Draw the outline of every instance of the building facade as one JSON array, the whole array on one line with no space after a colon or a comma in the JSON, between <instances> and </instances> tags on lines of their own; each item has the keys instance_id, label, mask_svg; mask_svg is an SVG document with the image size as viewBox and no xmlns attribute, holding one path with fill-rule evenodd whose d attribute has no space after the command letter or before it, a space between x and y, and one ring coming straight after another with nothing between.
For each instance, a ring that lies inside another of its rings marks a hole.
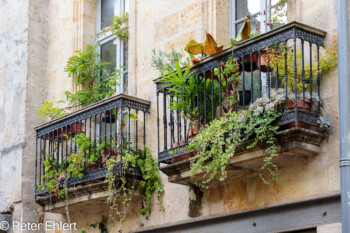
<instances>
[{"instance_id":1,"label":"building facade","mask_svg":"<svg viewBox=\"0 0 350 233\"><path fill-rule=\"evenodd\" d=\"M264 35L275 39L285 31L276 31L267 23L275 2L255 0L141 0L26 0L18 1L2 0L0 4L0 46L3 55L0 64L0 129L0 221L42 223L50 220L68 222L64 200L54 201L37 196L35 187L39 179L38 170L41 166L41 144L59 137L60 130L68 130L67 126L54 127L57 122L47 123L49 119L38 120L38 111L43 101L56 102L65 98L64 91L76 91L74 83L64 70L68 59L79 49L98 43L99 60L108 62L117 68L121 67L123 74L116 92L129 95L120 99L133 102L128 108L140 112L141 125L129 125L129 140L136 137L136 143L149 147L156 161L165 149L173 148L174 136L164 133L172 127L170 112L164 111L165 93L155 81L161 74L152 67L152 50L169 52L175 50L186 56L184 48L191 39L204 43L207 31L225 49L219 57L207 58L199 63L197 68L223 59L247 45L242 44L232 51L229 42L238 32L246 15L251 15L252 29L259 30L261 36L251 39L251 44L262 42ZM259 178L261 157L265 154L263 146L253 151L243 149L231 163L232 167L241 169L231 169L225 181L212 183L209 189L199 189L190 181L188 164L160 163L161 177L164 186L163 201L164 211L160 211L153 194L152 211L146 214L139 213L143 195L136 192L128 209L123 231L128 232L298 232L337 233L341 231L339 148L339 103L337 67L321 75L316 89L323 100L322 110L330 118L331 126L326 132L319 132L307 127L303 131L285 135L285 141L280 144L281 155L278 161L280 181L271 186L266 184ZM318 49L317 38L321 38L325 48L333 48L337 41L337 0L289 0L286 6L287 15L281 28L292 22L297 21L290 29L303 31L297 41L300 50L300 41L305 41L305 54L313 53L312 57L316 56ZM73 187L69 204L69 222L75 222L77 226L76 232L100 232L89 225L101 220L102 216L108 216L109 206L105 203L109 191L104 187L93 188L94 183L82 183ZM127 43L120 41L112 34L100 34L102 28L109 25L111 17L128 11L129 19L129 35ZM108 232L118 232L120 225L119 220L107 221ZM260 90L269 90L269 77L263 75ZM85 127L90 124L90 134L97 123L89 116L85 120ZM119 100L118 95L113 99L95 107L106 114L105 104ZM65 116L67 121L89 111L80 109L71 115ZM11 226L8 232L41 232L32 230L20 230ZM44 133L45 139L37 134L52 126L54 130ZM308 40L315 44L308 49ZM63 146L68 141L61 140L63 157ZM320 53L325 51L321 44Z\"/></svg>"}]
</instances>

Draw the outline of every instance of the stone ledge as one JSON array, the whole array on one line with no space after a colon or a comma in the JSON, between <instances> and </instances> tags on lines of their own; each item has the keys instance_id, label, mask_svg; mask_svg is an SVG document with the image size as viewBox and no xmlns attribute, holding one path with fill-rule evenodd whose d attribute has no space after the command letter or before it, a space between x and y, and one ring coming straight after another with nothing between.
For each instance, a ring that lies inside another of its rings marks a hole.
<instances>
[{"instance_id":1,"label":"stone ledge","mask_svg":"<svg viewBox=\"0 0 350 233\"><path fill-rule=\"evenodd\" d=\"M273 160L278 166L282 166L289 163L289 162L297 157L305 157L318 155L320 151L320 144L325 137L323 133L308 129L295 127L293 128L281 131L281 134L277 136L278 142L277 147L278 145L279 156ZM242 170L258 171L262 166L264 157L266 156L265 150L268 146L264 143L257 144L255 148L247 149L245 148L253 141L248 141L239 144L236 149L236 154L230 161L228 167L228 171L231 176L240 174ZM199 181L204 173L198 173L193 181L190 176L190 160L188 159L173 164L162 166L159 169L168 176L169 182L188 185L195 181Z\"/></svg>"},{"instance_id":2,"label":"stone ledge","mask_svg":"<svg viewBox=\"0 0 350 233\"><path fill-rule=\"evenodd\" d=\"M108 188L108 184L101 180L100 182L72 188L68 188L68 204L70 213L75 213L73 212L80 211L87 207L92 209L98 206L107 206L106 201L109 194ZM43 207L43 212L61 213L65 213L65 198L61 199L52 195L48 195L44 196L37 196L36 202ZM136 180L127 179L127 186L128 190L132 193L132 196L142 196L143 194L142 181ZM135 187L136 188L132 189L131 188L132 181Z\"/></svg>"}]
</instances>

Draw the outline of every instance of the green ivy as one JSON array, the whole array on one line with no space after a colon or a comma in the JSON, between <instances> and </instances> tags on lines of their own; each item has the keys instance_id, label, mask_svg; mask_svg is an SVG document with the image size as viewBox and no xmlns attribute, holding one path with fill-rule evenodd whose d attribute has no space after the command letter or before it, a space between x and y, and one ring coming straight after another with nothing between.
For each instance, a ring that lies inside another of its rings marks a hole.
<instances>
[{"instance_id":1,"label":"green ivy","mask_svg":"<svg viewBox=\"0 0 350 233\"><path fill-rule=\"evenodd\" d=\"M150 149L146 147L144 151L131 148L130 150L125 150L122 157L118 156L116 160L112 159L107 160L107 164L108 170L105 181L108 185L109 197L107 198L107 202L110 207L110 219L114 219L114 217L118 217L121 225L121 232L122 230L126 219L126 215L130 202L132 199L132 192L135 188L134 184L130 185L131 191L127 187L127 182L126 175L127 173L135 175L134 171L138 164L141 171L144 182L142 185L145 189L145 205L140 209L140 213L145 213L151 210L152 202L152 195L155 191L157 197L158 203L162 212L164 209L162 203L161 195L164 191L159 172L157 163L153 158L151 154Z\"/></svg>"},{"instance_id":2,"label":"green ivy","mask_svg":"<svg viewBox=\"0 0 350 233\"><path fill-rule=\"evenodd\" d=\"M242 142L249 140L254 140L247 146L247 150L253 148L260 142L265 142L268 146L266 150L268 156L264 159L264 163L260 170L267 169L270 173L273 181L278 181L279 179L277 174L278 170L277 166L271 160L278 155L276 143L276 135L278 135L278 127L272 123L282 114L277 111L265 111L261 114L257 116L251 110L246 110L238 113L232 112L228 112L225 117L213 121L194 138L190 144L190 149L194 150L196 155L191 160L191 167L190 174L193 179L198 172L204 172L204 179L200 182L195 183L200 187L207 188L209 183L215 179L223 182L227 177L227 173L226 169L230 160L235 154L236 147ZM272 183L268 182L260 172L260 176L265 183L271 185Z\"/></svg>"},{"instance_id":3,"label":"green ivy","mask_svg":"<svg viewBox=\"0 0 350 233\"><path fill-rule=\"evenodd\" d=\"M83 133L76 135L75 140L78 149L76 153L71 153L68 158L61 163L57 162L56 158L50 154L46 155L46 159L43 163L45 168L44 182L37 188L42 191L46 188L48 192L62 198L64 197L65 190L61 188L61 182L63 179L72 177L74 178L81 179L83 176L85 167L91 165L95 164L99 159L99 155L105 148L109 148L109 140L105 141L101 139L101 143L93 142ZM68 135L64 135L64 136L68 138ZM112 141L112 146L114 145Z\"/></svg>"},{"instance_id":4,"label":"green ivy","mask_svg":"<svg viewBox=\"0 0 350 233\"><path fill-rule=\"evenodd\" d=\"M151 154L150 149L146 147L145 152L145 159L138 159L137 163L141 170L143 179L144 179L144 183L142 184L145 189L146 200L146 204L145 207L140 210L141 213L145 213L151 210L151 205L152 193L155 192L157 197L158 205L160 206L160 210L163 211L164 209L162 204L162 200L161 196L164 191L162 182L160 177L160 173L158 169L158 165L157 163L153 158Z\"/></svg>"}]
</instances>

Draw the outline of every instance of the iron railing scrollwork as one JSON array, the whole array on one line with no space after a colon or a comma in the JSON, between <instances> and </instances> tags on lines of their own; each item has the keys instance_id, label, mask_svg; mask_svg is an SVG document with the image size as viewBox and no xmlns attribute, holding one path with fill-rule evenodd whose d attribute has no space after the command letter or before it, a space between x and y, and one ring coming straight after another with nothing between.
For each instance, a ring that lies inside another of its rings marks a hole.
<instances>
[{"instance_id":1,"label":"iron railing scrollwork","mask_svg":"<svg viewBox=\"0 0 350 233\"><path fill-rule=\"evenodd\" d=\"M49 155L54 158L54 163L58 163L56 167L63 169L67 169L68 164L64 161L69 161L70 156L74 153L78 153L77 139L77 135L84 134L88 139L90 144L89 153L98 153L98 159L95 163L84 167L83 178L76 178L70 177L67 182L69 187L79 184L83 184L90 181L97 181L105 178L107 171L106 162L108 158L116 159L127 151L133 150L137 151L145 149L146 143L146 123L145 119L147 112L149 114L150 102L122 94L86 107L48 123L42 125L35 128L36 132L35 188L35 196L47 195L47 190L44 186L45 164ZM135 177L140 178L141 173L138 167L132 172ZM101 143L105 143L104 149L98 150L96 145L101 145ZM43 190L39 190L40 185Z\"/></svg>"},{"instance_id":2,"label":"iron railing scrollwork","mask_svg":"<svg viewBox=\"0 0 350 233\"><path fill-rule=\"evenodd\" d=\"M190 100L191 110L197 108L198 117L191 116L193 122L195 118L197 122L196 126L191 125L188 117L178 111L168 110L174 99L168 90L167 83L162 83L156 80L157 104L158 162L167 164L172 163L173 159L188 153L188 145L192 127L196 127L199 129L209 123L212 119L220 117L230 108L236 111L247 108L258 98L264 96L270 97L272 90L283 88L285 97L285 107L282 115L276 122L279 126L284 127L291 124L298 126L305 125L314 127L320 114L321 96L321 88L319 67L318 63L320 58L320 47L324 47L325 32L296 22L292 22L269 32L240 43L235 47L206 58L196 64L192 68L197 87L205 80L205 84L209 80L213 84L215 80L220 88L227 78L222 72L223 65L233 56L240 64L241 76L241 83L238 88L236 83L228 83L227 89L219 88L215 94L214 88L205 89L200 93L194 93ZM229 95L233 86L235 90L233 94L237 101L233 108L223 101L225 95ZM280 62L272 68L271 57L279 57ZM219 95L219 100L215 99Z\"/></svg>"}]
</instances>

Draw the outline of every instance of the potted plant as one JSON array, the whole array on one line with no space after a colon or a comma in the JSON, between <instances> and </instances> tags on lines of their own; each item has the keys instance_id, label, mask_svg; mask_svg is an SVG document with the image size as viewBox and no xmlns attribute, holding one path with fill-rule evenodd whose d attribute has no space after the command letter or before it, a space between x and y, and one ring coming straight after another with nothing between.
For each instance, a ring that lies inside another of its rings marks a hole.
<instances>
[{"instance_id":1,"label":"potted plant","mask_svg":"<svg viewBox=\"0 0 350 233\"><path fill-rule=\"evenodd\" d=\"M115 123L116 119L116 115L119 113L120 109L120 107L118 107L117 110L114 109L106 111L106 113L103 113L101 119L102 122L111 123Z\"/></svg>"},{"instance_id":2,"label":"potted plant","mask_svg":"<svg viewBox=\"0 0 350 233\"><path fill-rule=\"evenodd\" d=\"M212 82L211 78L205 78L205 76L199 76L197 81L193 75L194 71L190 71L190 66L187 66L186 70L182 73L180 66L177 62L175 65L176 69L174 72L171 68L168 68L164 75L163 74L159 82L165 83L164 86L169 88L168 90L177 101L171 101L169 107L172 110L179 111L183 117L189 121L190 123L189 131L187 132L188 138L172 146L177 146L184 145L187 140L194 137L198 132L198 128L203 130L204 126L205 113L208 122L216 116L212 116L212 104L207 105L207 110L205 111L203 107L206 100L209 104L214 99L214 109L219 105L219 82L215 78ZM213 96L211 96L213 86L215 90ZM185 154L183 158L190 156ZM204 90L206 93L206 97L204 97ZM198 120L198 114L199 116L199 123Z\"/></svg>"}]
</instances>

